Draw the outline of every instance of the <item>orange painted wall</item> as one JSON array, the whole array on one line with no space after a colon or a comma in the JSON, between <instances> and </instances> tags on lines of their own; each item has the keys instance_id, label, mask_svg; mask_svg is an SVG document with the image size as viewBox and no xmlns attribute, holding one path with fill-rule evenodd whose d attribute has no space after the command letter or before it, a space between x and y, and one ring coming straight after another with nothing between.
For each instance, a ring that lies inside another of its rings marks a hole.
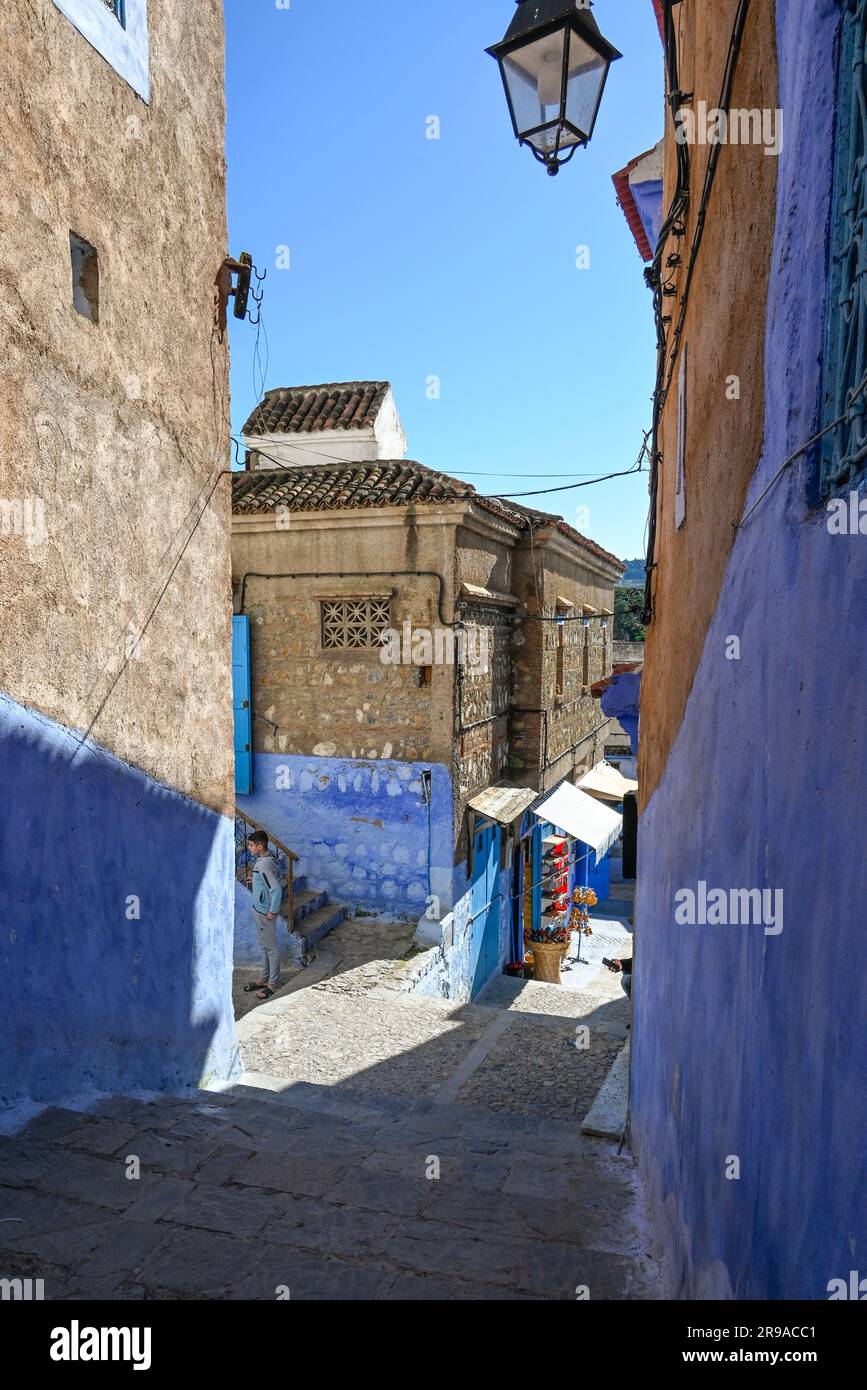
<instances>
[{"instance_id":1,"label":"orange painted wall","mask_svg":"<svg viewBox=\"0 0 867 1390\"><path fill-rule=\"evenodd\" d=\"M716 607L738 517L760 453L763 432L766 305L775 222L778 159L759 145L728 145L722 149L704 233L690 291L683 340L687 347L686 520L675 530L675 480L678 450L678 358L663 417L654 584L655 617L648 631L641 701L640 781L642 804L646 805L660 779L683 716L711 618ZM738 0L684 0L675 13L679 39L681 90L694 93L693 110L702 98L711 109L718 105ZM774 0L752 0L731 103L736 108L775 108L779 105ZM663 268L664 276L677 286L677 296L665 299L666 310L677 322L711 145L690 145L691 197L685 237L670 239L666 254L681 253L680 269ZM666 139L665 204L667 209L676 185L676 146L669 118ZM726 399L727 378L740 378L740 400Z\"/></svg>"}]
</instances>

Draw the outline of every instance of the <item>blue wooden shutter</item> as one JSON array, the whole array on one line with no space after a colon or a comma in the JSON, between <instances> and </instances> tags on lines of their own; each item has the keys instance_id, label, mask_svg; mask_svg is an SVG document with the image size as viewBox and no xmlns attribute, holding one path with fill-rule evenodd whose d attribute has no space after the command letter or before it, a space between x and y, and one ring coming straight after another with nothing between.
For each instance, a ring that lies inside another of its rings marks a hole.
<instances>
[{"instance_id":1,"label":"blue wooden shutter","mask_svg":"<svg viewBox=\"0 0 867 1390\"><path fill-rule=\"evenodd\" d=\"M234 615L232 661L234 722L235 780L235 794L250 795L253 789L252 756L252 721L249 617Z\"/></svg>"},{"instance_id":2,"label":"blue wooden shutter","mask_svg":"<svg viewBox=\"0 0 867 1390\"><path fill-rule=\"evenodd\" d=\"M820 483L822 500L861 481L867 452L867 419L864 408L864 393L867 380L867 303L864 289L867 270L867 187L863 171L867 157L867 84L865 62L867 39L867 0L846 0L841 37L837 105L837 121L832 210L830 284L825 379L824 426L841 421L823 440Z\"/></svg>"}]
</instances>

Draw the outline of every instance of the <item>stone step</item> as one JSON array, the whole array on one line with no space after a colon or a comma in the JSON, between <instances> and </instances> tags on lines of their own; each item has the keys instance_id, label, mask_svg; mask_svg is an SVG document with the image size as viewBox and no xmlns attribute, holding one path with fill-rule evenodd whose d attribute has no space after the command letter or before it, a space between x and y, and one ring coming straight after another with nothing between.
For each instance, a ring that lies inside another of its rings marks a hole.
<instances>
[{"instance_id":1,"label":"stone step","mask_svg":"<svg viewBox=\"0 0 867 1390\"><path fill-rule=\"evenodd\" d=\"M513 1147L503 1137L496 1143L477 1139L449 1120L450 1106L422 1138L389 1123L394 1107L378 1105L365 1107L378 1129L313 1111L263 1104L258 1094L220 1097L207 1093L203 1099L168 1098L154 1102L119 1097L98 1105L93 1113L52 1108L43 1112L17 1137L0 1141L0 1187L19 1191L38 1186L57 1198L91 1201L115 1210L123 1207L127 1190L119 1161L135 1153L147 1178L144 1192L156 1183L174 1191L192 1183L276 1193L389 1215L443 1219L485 1235L495 1230L532 1238L550 1226L550 1209L565 1203L551 1238L582 1241L590 1230L610 1248L635 1242L635 1231L621 1221L622 1207L634 1184L630 1159L611 1162L606 1154L584 1144L581 1152L555 1158ZM588 1193L595 1216L586 1215Z\"/></svg>"},{"instance_id":2,"label":"stone step","mask_svg":"<svg viewBox=\"0 0 867 1390\"><path fill-rule=\"evenodd\" d=\"M91 1200L113 1206L125 1190L114 1183L114 1169L106 1165L135 1154L150 1177L172 1175L185 1181L236 1184L288 1191L323 1198L322 1175L361 1176L352 1204L383 1211L413 1208L405 1191L390 1199L386 1183L407 1183L423 1193L425 1183L442 1179L486 1193L498 1193L520 1204L535 1198L568 1201L591 1189L595 1206L620 1208L635 1188L632 1158L618 1157L606 1146L582 1142L565 1154L550 1147L528 1149L524 1132L482 1137L443 1113L420 1132L394 1123L378 1106L363 1123L286 1106L279 1107L207 1094L202 1100L168 1099L153 1103L117 1097L86 1112L52 1108L43 1112L13 1139L0 1139L0 1187L26 1188L39 1183L58 1196L75 1197L89 1170L107 1182ZM333 1199L349 1203L350 1182ZM461 1225L474 1225L470 1207ZM484 1210L492 1216L490 1200Z\"/></svg>"},{"instance_id":3,"label":"stone step","mask_svg":"<svg viewBox=\"0 0 867 1390\"><path fill-rule=\"evenodd\" d=\"M333 1087L300 1085L281 1092L244 1084L227 1089L168 1097L103 1099L89 1110L45 1109L14 1137L0 1139L0 1263L14 1271L21 1259L39 1260L48 1298L220 1296L273 1299L276 1286L292 1283L292 1298L478 1299L483 1298L574 1299L577 1287L587 1285L592 1299L655 1298L655 1268L645 1258L632 1162L579 1137L574 1126L526 1124L518 1117ZM139 1182L128 1181L127 1162L135 1154L140 1164ZM570 1133L568 1151L551 1141L563 1127Z\"/></svg>"},{"instance_id":4,"label":"stone step","mask_svg":"<svg viewBox=\"0 0 867 1390\"><path fill-rule=\"evenodd\" d=\"M299 921L296 913L295 926L295 934L302 938L309 951L332 930L338 926L346 918L347 910L346 905L329 903L326 895L322 895L326 900L313 911L306 915Z\"/></svg>"},{"instance_id":5,"label":"stone step","mask_svg":"<svg viewBox=\"0 0 867 1390\"><path fill-rule=\"evenodd\" d=\"M296 932L305 919L325 907L328 903L328 893L324 890L305 890L294 893L293 902L293 917L294 925Z\"/></svg>"},{"instance_id":6,"label":"stone step","mask_svg":"<svg viewBox=\"0 0 867 1390\"><path fill-rule=\"evenodd\" d=\"M317 1086L306 1083L287 1083L279 1078L248 1073L226 1090L202 1092L202 1096L218 1096L220 1101L242 1113L261 1113L261 1107L271 1105L308 1118L317 1116L374 1131L387 1126L396 1144L436 1143L448 1139L467 1139L491 1145L491 1151L506 1145L541 1158L549 1154L560 1159L587 1153L598 1157L603 1146L582 1135L580 1117L572 1121L548 1120L456 1102L440 1103L432 1100L375 1092L361 1092L347 1086Z\"/></svg>"}]
</instances>

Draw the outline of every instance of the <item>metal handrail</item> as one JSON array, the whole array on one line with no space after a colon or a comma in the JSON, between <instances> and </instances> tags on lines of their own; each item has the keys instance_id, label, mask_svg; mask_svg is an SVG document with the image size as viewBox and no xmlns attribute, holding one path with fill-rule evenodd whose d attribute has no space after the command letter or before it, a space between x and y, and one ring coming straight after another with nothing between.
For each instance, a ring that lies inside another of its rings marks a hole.
<instances>
[{"instance_id":1,"label":"metal handrail","mask_svg":"<svg viewBox=\"0 0 867 1390\"><path fill-rule=\"evenodd\" d=\"M264 826L259 823L246 812L241 810L236 805L235 810L236 818L242 820L247 824L268 835L269 841L278 847L286 856L289 861L298 862L299 856L292 851L275 836Z\"/></svg>"}]
</instances>

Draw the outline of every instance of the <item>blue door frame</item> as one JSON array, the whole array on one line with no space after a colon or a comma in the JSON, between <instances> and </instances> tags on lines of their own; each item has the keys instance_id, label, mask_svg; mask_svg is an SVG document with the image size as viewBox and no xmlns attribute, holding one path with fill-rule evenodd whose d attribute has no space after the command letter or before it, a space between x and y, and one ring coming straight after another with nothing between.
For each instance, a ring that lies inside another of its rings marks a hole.
<instances>
[{"instance_id":1,"label":"blue door frame","mask_svg":"<svg viewBox=\"0 0 867 1390\"><path fill-rule=\"evenodd\" d=\"M253 789L252 766L252 728L250 642L249 618L245 616L233 616L232 649L235 773L235 794L250 795Z\"/></svg>"},{"instance_id":2,"label":"blue door frame","mask_svg":"<svg viewBox=\"0 0 867 1390\"><path fill-rule=\"evenodd\" d=\"M494 825L475 831L473 847L473 866L471 896L471 947L470 970L472 985L472 997L476 996L496 970L499 962L500 888L500 827Z\"/></svg>"}]
</instances>

